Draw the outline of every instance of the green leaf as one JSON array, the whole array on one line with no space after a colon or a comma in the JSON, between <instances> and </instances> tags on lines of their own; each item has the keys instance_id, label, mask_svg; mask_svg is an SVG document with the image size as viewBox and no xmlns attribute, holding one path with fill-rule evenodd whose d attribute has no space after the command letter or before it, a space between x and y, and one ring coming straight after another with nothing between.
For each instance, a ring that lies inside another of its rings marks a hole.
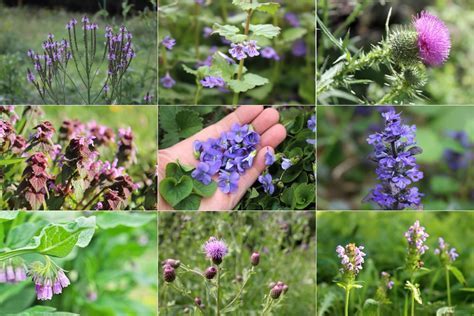
<instances>
[{"instance_id":1,"label":"green leaf","mask_svg":"<svg viewBox=\"0 0 474 316\"><path fill-rule=\"evenodd\" d=\"M190 165L183 164L178 160L177 159L177 164L180 166L183 171L187 173L188 172L189 172L195 169L195 167Z\"/></svg>"},{"instance_id":2,"label":"green leaf","mask_svg":"<svg viewBox=\"0 0 474 316\"><path fill-rule=\"evenodd\" d=\"M211 68L211 73L218 76L222 77L226 82L232 79L233 78L235 73L238 66L237 65L229 64L227 60L218 52L216 52L213 56L213 62Z\"/></svg>"},{"instance_id":3,"label":"green leaf","mask_svg":"<svg viewBox=\"0 0 474 316\"><path fill-rule=\"evenodd\" d=\"M160 123L160 128L161 128L168 133L170 133L174 131L177 132L176 119L175 120L178 110L179 112L179 107L169 106L159 107L158 115Z\"/></svg>"},{"instance_id":4,"label":"green leaf","mask_svg":"<svg viewBox=\"0 0 474 316\"><path fill-rule=\"evenodd\" d=\"M296 188L294 191L294 198L296 201L296 208L299 209L304 209L315 200L315 196L316 194L315 190L315 186L314 184L310 184L300 183Z\"/></svg>"},{"instance_id":5,"label":"green leaf","mask_svg":"<svg viewBox=\"0 0 474 316\"><path fill-rule=\"evenodd\" d=\"M16 164L23 162L27 158L13 158L9 159L4 159L0 160L0 166L4 166Z\"/></svg>"},{"instance_id":6,"label":"green leaf","mask_svg":"<svg viewBox=\"0 0 474 316\"><path fill-rule=\"evenodd\" d=\"M215 181L211 181L210 185L205 185L201 182L197 180L193 179L194 188L193 186L193 188L195 193L200 196L207 198L212 196L215 192L217 189L217 184Z\"/></svg>"},{"instance_id":7,"label":"green leaf","mask_svg":"<svg viewBox=\"0 0 474 316\"><path fill-rule=\"evenodd\" d=\"M20 211L0 211L0 223L2 222L9 221L14 219L18 216L19 212Z\"/></svg>"},{"instance_id":8,"label":"green leaf","mask_svg":"<svg viewBox=\"0 0 474 316\"><path fill-rule=\"evenodd\" d=\"M202 198L198 195L196 194L192 194L177 204L174 208L176 210L199 210L201 199Z\"/></svg>"},{"instance_id":9,"label":"green leaf","mask_svg":"<svg viewBox=\"0 0 474 316\"><path fill-rule=\"evenodd\" d=\"M193 135L199 131L203 128L202 119L197 112L190 110L184 110L177 113L175 118L179 133L180 138L187 138Z\"/></svg>"},{"instance_id":10,"label":"green leaf","mask_svg":"<svg viewBox=\"0 0 474 316\"><path fill-rule=\"evenodd\" d=\"M27 222L14 227L9 232L6 240L6 244L10 249L14 249L26 246L30 240L34 237L41 226L41 223L35 223Z\"/></svg>"},{"instance_id":11,"label":"green leaf","mask_svg":"<svg viewBox=\"0 0 474 316\"><path fill-rule=\"evenodd\" d=\"M197 74L198 74L196 70L192 69L184 64L182 64L183 70L188 73L192 75L197 76Z\"/></svg>"},{"instance_id":12,"label":"green leaf","mask_svg":"<svg viewBox=\"0 0 474 316\"><path fill-rule=\"evenodd\" d=\"M255 36L262 36L269 39L273 38L279 35L280 31L280 28L275 26L271 24L258 24L256 25L250 24L249 29L253 34Z\"/></svg>"},{"instance_id":13,"label":"green leaf","mask_svg":"<svg viewBox=\"0 0 474 316\"><path fill-rule=\"evenodd\" d=\"M117 212L105 212L100 214L97 218L97 226L103 229L110 229L115 228L119 226L130 227L134 228L141 227L147 224L157 217L153 214L140 214L142 213L133 214Z\"/></svg>"},{"instance_id":14,"label":"green leaf","mask_svg":"<svg viewBox=\"0 0 474 316\"><path fill-rule=\"evenodd\" d=\"M406 281L405 288L411 291L414 296L415 301L417 301L420 305L424 304L422 302L421 293L418 286L413 284L409 281Z\"/></svg>"},{"instance_id":15,"label":"green leaf","mask_svg":"<svg viewBox=\"0 0 474 316\"><path fill-rule=\"evenodd\" d=\"M178 180L168 177L162 180L159 185L159 190L161 195L165 200L169 204L174 208L178 203L182 201L186 198L192 193L193 187L193 182L191 177L185 175Z\"/></svg>"},{"instance_id":16,"label":"green leaf","mask_svg":"<svg viewBox=\"0 0 474 316\"><path fill-rule=\"evenodd\" d=\"M237 27L232 25L221 25L217 23L214 23L213 27L214 33L216 33L224 37L228 40L235 43L242 42L246 40L247 36L243 34L239 34L241 30Z\"/></svg>"},{"instance_id":17,"label":"green leaf","mask_svg":"<svg viewBox=\"0 0 474 316\"><path fill-rule=\"evenodd\" d=\"M460 187L458 182L454 179L447 176L433 176L430 182L430 185L433 192L439 194L443 194L447 195L455 193L459 191Z\"/></svg>"},{"instance_id":18,"label":"green leaf","mask_svg":"<svg viewBox=\"0 0 474 316\"><path fill-rule=\"evenodd\" d=\"M166 166L166 177L171 177L177 179L175 180L179 180L182 176L186 175L185 174L180 166L176 163L168 163Z\"/></svg>"},{"instance_id":19,"label":"green leaf","mask_svg":"<svg viewBox=\"0 0 474 316\"><path fill-rule=\"evenodd\" d=\"M228 83L230 88L235 92L239 93L241 92L245 92L258 86L261 86L266 84L269 83L269 80L265 78L255 74L248 73L248 74L243 75L242 80L232 80Z\"/></svg>"},{"instance_id":20,"label":"green leaf","mask_svg":"<svg viewBox=\"0 0 474 316\"><path fill-rule=\"evenodd\" d=\"M271 14L271 15L275 14L280 6L280 4L275 2L259 3L258 1L254 1L251 3L247 0L233 0L232 4L238 6L241 10L246 11L251 10L255 10Z\"/></svg>"},{"instance_id":21,"label":"green leaf","mask_svg":"<svg viewBox=\"0 0 474 316\"><path fill-rule=\"evenodd\" d=\"M299 27L295 28L285 29L287 30L283 31L282 36L284 42L292 42L296 40L301 38L307 34L307 30L303 28Z\"/></svg>"},{"instance_id":22,"label":"green leaf","mask_svg":"<svg viewBox=\"0 0 474 316\"><path fill-rule=\"evenodd\" d=\"M457 268L455 266L449 265L447 267L449 271L451 271L456 278L461 284L466 285L466 281L464 276L462 272Z\"/></svg>"},{"instance_id":23,"label":"green leaf","mask_svg":"<svg viewBox=\"0 0 474 316\"><path fill-rule=\"evenodd\" d=\"M259 196L259 195L258 191L254 188L252 188L250 194L248 198L249 200L252 199L253 199Z\"/></svg>"}]
</instances>

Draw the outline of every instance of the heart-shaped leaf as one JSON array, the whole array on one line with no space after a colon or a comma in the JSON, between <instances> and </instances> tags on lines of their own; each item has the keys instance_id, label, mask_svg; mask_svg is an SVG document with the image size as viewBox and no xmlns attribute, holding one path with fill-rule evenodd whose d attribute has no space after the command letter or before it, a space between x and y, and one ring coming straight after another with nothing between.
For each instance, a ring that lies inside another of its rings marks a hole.
<instances>
[{"instance_id":1,"label":"heart-shaped leaf","mask_svg":"<svg viewBox=\"0 0 474 316\"><path fill-rule=\"evenodd\" d=\"M193 210L199 210L201 199L201 197L195 194L191 194L186 198L175 206L175 210L184 210L188 211Z\"/></svg>"},{"instance_id":2,"label":"heart-shaped leaf","mask_svg":"<svg viewBox=\"0 0 474 316\"><path fill-rule=\"evenodd\" d=\"M193 180L194 188L194 192L199 195L203 197L210 197L214 194L217 189L217 183L214 181L210 181L212 182L208 185L205 185L199 181L195 180Z\"/></svg>"},{"instance_id":3,"label":"heart-shaped leaf","mask_svg":"<svg viewBox=\"0 0 474 316\"><path fill-rule=\"evenodd\" d=\"M164 200L174 208L178 203L182 201L186 198L192 193L193 187L193 181L191 177L185 175L180 178L180 180L175 179L170 177L163 179L160 183L159 187L160 193Z\"/></svg>"}]
</instances>

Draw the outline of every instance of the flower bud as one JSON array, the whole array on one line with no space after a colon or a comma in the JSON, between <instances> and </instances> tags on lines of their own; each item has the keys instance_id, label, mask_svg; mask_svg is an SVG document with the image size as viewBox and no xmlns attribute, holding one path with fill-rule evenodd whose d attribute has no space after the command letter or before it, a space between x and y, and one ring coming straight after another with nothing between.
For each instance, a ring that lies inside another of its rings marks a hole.
<instances>
[{"instance_id":1,"label":"flower bud","mask_svg":"<svg viewBox=\"0 0 474 316\"><path fill-rule=\"evenodd\" d=\"M211 266L212 267L207 268L204 274L206 278L210 280L214 278L215 277L217 273L217 269L215 267Z\"/></svg>"},{"instance_id":2,"label":"flower bud","mask_svg":"<svg viewBox=\"0 0 474 316\"><path fill-rule=\"evenodd\" d=\"M283 182L282 181L278 181L277 183L277 187L281 189L283 189L285 186Z\"/></svg>"},{"instance_id":3,"label":"flower bud","mask_svg":"<svg viewBox=\"0 0 474 316\"><path fill-rule=\"evenodd\" d=\"M163 261L162 264L163 268L166 265L168 265L174 268L175 269L179 268L180 264L180 262L179 260L171 259L167 259Z\"/></svg>"},{"instance_id":4,"label":"flower bud","mask_svg":"<svg viewBox=\"0 0 474 316\"><path fill-rule=\"evenodd\" d=\"M168 265L165 265L163 271L163 277L165 281L169 283L173 282L176 278L176 274L175 270L172 266Z\"/></svg>"},{"instance_id":5,"label":"flower bud","mask_svg":"<svg viewBox=\"0 0 474 316\"><path fill-rule=\"evenodd\" d=\"M257 266L259 264L260 260L260 254L258 252L254 252L253 254L252 252L251 259L251 263L253 266Z\"/></svg>"},{"instance_id":6,"label":"flower bud","mask_svg":"<svg viewBox=\"0 0 474 316\"><path fill-rule=\"evenodd\" d=\"M195 304L200 307L202 303L201 298L200 297L196 297L194 300Z\"/></svg>"},{"instance_id":7,"label":"flower bud","mask_svg":"<svg viewBox=\"0 0 474 316\"><path fill-rule=\"evenodd\" d=\"M273 299L277 299L281 296L283 289L283 287L276 285L271 289L270 294L270 295Z\"/></svg>"},{"instance_id":8,"label":"flower bud","mask_svg":"<svg viewBox=\"0 0 474 316\"><path fill-rule=\"evenodd\" d=\"M390 51L391 58L394 63L405 66L409 66L414 65L420 61L419 57L418 40L418 35L416 31L409 29L404 28L400 28L400 29L393 31L388 40Z\"/></svg>"}]
</instances>

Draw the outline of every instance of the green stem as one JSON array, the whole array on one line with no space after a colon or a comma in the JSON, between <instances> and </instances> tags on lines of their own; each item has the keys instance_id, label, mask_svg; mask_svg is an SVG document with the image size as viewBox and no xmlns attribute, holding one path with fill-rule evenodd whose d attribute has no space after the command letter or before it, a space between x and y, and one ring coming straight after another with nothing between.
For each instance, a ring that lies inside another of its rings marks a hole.
<instances>
[{"instance_id":1,"label":"green stem","mask_svg":"<svg viewBox=\"0 0 474 316\"><path fill-rule=\"evenodd\" d=\"M350 293L350 289L346 289L345 302L345 316L348 316L349 314L349 305Z\"/></svg>"},{"instance_id":2,"label":"green stem","mask_svg":"<svg viewBox=\"0 0 474 316\"><path fill-rule=\"evenodd\" d=\"M411 316L414 316L415 314L415 298L414 291L412 291L411 294Z\"/></svg>"},{"instance_id":3,"label":"green stem","mask_svg":"<svg viewBox=\"0 0 474 316\"><path fill-rule=\"evenodd\" d=\"M252 16L252 10L248 10L247 12L247 16L245 25L244 34L245 35L247 36L249 32L250 21ZM239 66L237 76L237 80L241 80L244 64L244 59L241 59L239 63ZM234 93L233 101L233 105L236 106L239 100L239 93L237 92Z\"/></svg>"},{"instance_id":4,"label":"green stem","mask_svg":"<svg viewBox=\"0 0 474 316\"><path fill-rule=\"evenodd\" d=\"M196 80L197 87L194 99L194 105L198 105L199 100L201 91L202 91L202 85L198 82L200 81Z\"/></svg>"},{"instance_id":5,"label":"green stem","mask_svg":"<svg viewBox=\"0 0 474 316\"><path fill-rule=\"evenodd\" d=\"M18 256L35 252L34 249L16 249L18 250L14 250L10 251L0 254L0 262L14 257Z\"/></svg>"},{"instance_id":6,"label":"green stem","mask_svg":"<svg viewBox=\"0 0 474 316\"><path fill-rule=\"evenodd\" d=\"M250 270L249 275L239 290L239 291L236 296L232 299L230 303L229 303L224 307L224 311L225 310L231 306L240 296L249 280L251 275L253 274L254 268L252 265L251 272Z\"/></svg>"},{"instance_id":7,"label":"green stem","mask_svg":"<svg viewBox=\"0 0 474 316\"><path fill-rule=\"evenodd\" d=\"M408 316L408 295L405 293L404 311L404 315L403 313L404 316Z\"/></svg>"},{"instance_id":8,"label":"green stem","mask_svg":"<svg viewBox=\"0 0 474 316\"><path fill-rule=\"evenodd\" d=\"M216 285L217 289L216 302L216 316L220 316L220 282L221 270L219 266L217 269L217 280Z\"/></svg>"},{"instance_id":9,"label":"green stem","mask_svg":"<svg viewBox=\"0 0 474 316\"><path fill-rule=\"evenodd\" d=\"M445 271L446 273L446 283L447 289L448 303L448 307L451 307L452 305L451 299L450 282L450 275L449 270L446 265Z\"/></svg>"}]
</instances>

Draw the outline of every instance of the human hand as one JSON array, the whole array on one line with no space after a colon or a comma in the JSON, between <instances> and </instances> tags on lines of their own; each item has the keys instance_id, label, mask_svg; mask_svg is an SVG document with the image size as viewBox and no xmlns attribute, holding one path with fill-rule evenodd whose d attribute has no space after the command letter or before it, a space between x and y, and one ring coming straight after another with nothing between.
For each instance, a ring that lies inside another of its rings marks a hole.
<instances>
[{"instance_id":1,"label":"human hand","mask_svg":"<svg viewBox=\"0 0 474 316\"><path fill-rule=\"evenodd\" d=\"M244 173L240 178L237 193L226 194L218 189L212 197L202 199L200 206L200 210L210 211L215 210L229 210L234 208L244 195L249 187L251 187L258 177L265 170L264 155L268 149L271 153L286 137L286 130L283 125L278 123L280 118L278 111L272 108L263 109L263 106L241 106L218 122L209 126L198 133L168 148L158 151L158 178L162 180L165 176L166 164L178 161L186 165L197 166L199 161L195 159L193 152L193 143L195 140L204 141L210 138L216 138L220 137L221 133L230 130L233 124L250 124L257 133L261 136L253 166ZM159 195L158 210L172 210L172 207Z\"/></svg>"}]
</instances>

